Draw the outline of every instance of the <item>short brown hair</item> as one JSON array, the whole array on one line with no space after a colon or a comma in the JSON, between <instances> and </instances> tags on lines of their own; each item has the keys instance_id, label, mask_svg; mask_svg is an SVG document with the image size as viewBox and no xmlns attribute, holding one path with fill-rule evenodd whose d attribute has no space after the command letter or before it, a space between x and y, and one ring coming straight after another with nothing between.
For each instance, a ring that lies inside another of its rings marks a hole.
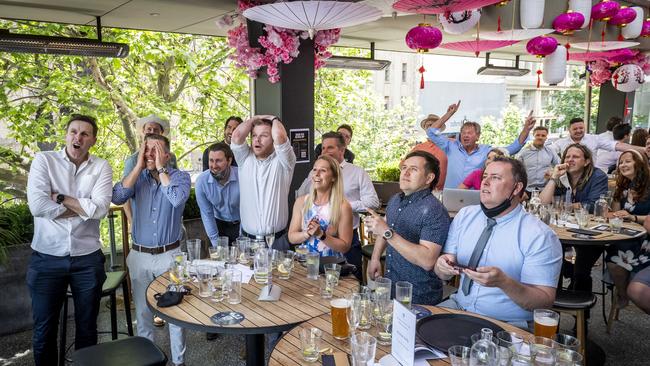
<instances>
[{"instance_id":1,"label":"short brown hair","mask_svg":"<svg viewBox=\"0 0 650 366\"><path fill-rule=\"evenodd\" d=\"M273 122L271 120L267 119L255 119L252 124L253 128L257 126L264 125L271 127L273 126Z\"/></svg>"},{"instance_id":2,"label":"short brown hair","mask_svg":"<svg viewBox=\"0 0 650 366\"><path fill-rule=\"evenodd\" d=\"M497 162L501 162L509 165L514 179L515 183L516 184L521 182L523 186L522 190L519 192L518 196L522 196L528 184L526 168L523 163L519 160L514 158L503 156L497 156L493 161L493 163Z\"/></svg>"},{"instance_id":3,"label":"short brown hair","mask_svg":"<svg viewBox=\"0 0 650 366\"><path fill-rule=\"evenodd\" d=\"M346 124L341 124L337 129L337 131L341 129L343 129L347 130L350 134L352 137L353 133L352 128L350 125Z\"/></svg>"},{"instance_id":4,"label":"short brown hair","mask_svg":"<svg viewBox=\"0 0 650 366\"><path fill-rule=\"evenodd\" d=\"M66 132L73 121L80 121L85 122L89 124L93 127L93 136L96 137L98 132L98 128L97 123L95 118L87 115L77 114L72 114L66 125Z\"/></svg>"},{"instance_id":5,"label":"short brown hair","mask_svg":"<svg viewBox=\"0 0 650 366\"><path fill-rule=\"evenodd\" d=\"M463 123L460 129L461 133L463 129L467 127L472 127L475 129L476 133L480 135L481 131L481 127L479 123L472 121L467 121Z\"/></svg>"},{"instance_id":6,"label":"short brown hair","mask_svg":"<svg viewBox=\"0 0 650 366\"><path fill-rule=\"evenodd\" d=\"M430 183L429 187L432 191L437 184L439 180L440 174L440 164L437 158L430 153L422 150L417 150L411 152L405 156L404 161L412 157L421 157L425 159L425 164L424 168L427 173L434 173L434 180Z\"/></svg>"},{"instance_id":7,"label":"short brown hair","mask_svg":"<svg viewBox=\"0 0 650 366\"><path fill-rule=\"evenodd\" d=\"M144 142L148 140L156 140L163 141L167 152L170 152L170 142L168 138L162 135L151 133L145 135Z\"/></svg>"},{"instance_id":8,"label":"short brown hair","mask_svg":"<svg viewBox=\"0 0 650 366\"><path fill-rule=\"evenodd\" d=\"M229 145L224 142L218 142L220 143L216 143L209 146L208 151L211 152L222 151L227 159L234 159L234 155ZM209 152L208 155L209 157Z\"/></svg>"},{"instance_id":9,"label":"short brown hair","mask_svg":"<svg viewBox=\"0 0 650 366\"><path fill-rule=\"evenodd\" d=\"M343 137L340 133L332 131L330 131L322 135L321 141L325 141L324 140L329 138L336 139L338 147L340 148L345 146L345 141Z\"/></svg>"},{"instance_id":10,"label":"short brown hair","mask_svg":"<svg viewBox=\"0 0 650 366\"><path fill-rule=\"evenodd\" d=\"M544 126L536 126L533 130L533 134L537 131L538 131L542 130L547 132L548 134L548 128Z\"/></svg>"}]
</instances>

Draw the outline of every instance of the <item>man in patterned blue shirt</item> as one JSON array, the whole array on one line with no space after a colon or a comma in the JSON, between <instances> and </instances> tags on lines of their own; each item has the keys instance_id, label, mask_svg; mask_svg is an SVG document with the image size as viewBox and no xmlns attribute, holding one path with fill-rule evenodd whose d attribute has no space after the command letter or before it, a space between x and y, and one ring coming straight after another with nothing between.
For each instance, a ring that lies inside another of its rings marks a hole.
<instances>
[{"instance_id":1,"label":"man in patterned blue shirt","mask_svg":"<svg viewBox=\"0 0 650 366\"><path fill-rule=\"evenodd\" d=\"M368 268L368 278L374 279L381 275L380 257L386 248L387 252L385 276L393 281L407 281L413 284L412 303L434 305L442 301L442 283L433 270L439 254L446 239L450 221L448 213L442 204L431 193L439 178L439 162L433 155L424 151L415 151L407 154L400 167L400 188L402 192L393 196L388 203L385 220L369 209L372 216L367 218L365 222L367 229L378 235Z\"/></svg>"}]
</instances>

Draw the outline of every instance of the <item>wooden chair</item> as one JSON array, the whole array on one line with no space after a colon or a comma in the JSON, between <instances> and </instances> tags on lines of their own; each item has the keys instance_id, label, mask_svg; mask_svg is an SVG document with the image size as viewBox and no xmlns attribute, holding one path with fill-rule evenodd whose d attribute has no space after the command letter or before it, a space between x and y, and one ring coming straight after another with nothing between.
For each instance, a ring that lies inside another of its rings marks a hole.
<instances>
[{"instance_id":1,"label":"wooden chair","mask_svg":"<svg viewBox=\"0 0 650 366\"><path fill-rule=\"evenodd\" d=\"M559 289L556 294L556 298L552 309L560 313L565 313L576 317L576 337L580 342L580 352L584 357L586 362L585 346L587 341L587 322L585 314L586 310L590 309L595 305L597 300L596 295L590 292L582 292Z\"/></svg>"}]
</instances>

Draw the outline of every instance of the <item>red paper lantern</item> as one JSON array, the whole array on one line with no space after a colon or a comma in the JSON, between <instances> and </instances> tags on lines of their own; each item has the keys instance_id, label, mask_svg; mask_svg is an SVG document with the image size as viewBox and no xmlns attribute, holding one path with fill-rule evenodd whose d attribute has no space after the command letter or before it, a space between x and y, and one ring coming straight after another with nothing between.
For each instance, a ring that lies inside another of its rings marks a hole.
<instances>
[{"instance_id":1,"label":"red paper lantern","mask_svg":"<svg viewBox=\"0 0 650 366\"><path fill-rule=\"evenodd\" d=\"M554 19L553 23L553 27L556 31L565 35L569 35L573 33L573 31L580 29L585 20L584 16L580 13L576 12L569 11L559 15Z\"/></svg>"},{"instance_id":2,"label":"red paper lantern","mask_svg":"<svg viewBox=\"0 0 650 366\"><path fill-rule=\"evenodd\" d=\"M405 41L408 47L415 50L420 53L426 52L439 46L442 41L442 32L438 29L427 24L422 23L408 31L405 37Z\"/></svg>"},{"instance_id":3,"label":"red paper lantern","mask_svg":"<svg viewBox=\"0 0 650 366\"><path fill-rule=\"evenodd\" d=\"M640 36L643 37L650 37L650 17L643 22L642 29Z\"/></svg>"},{"instance_id":4,"label":"red paper lantern","mask_svg":"<svg viewBox=\"0 0 650 366\"><path fill-rule=\"evenodd\" d=\"M631 8L625 7L621 7L619 11L608 21L608 24L623 27L635 20L637 15L635 10Z\"/></svg>"},{"instance_id":5,"label":"red paper lantern","mask_svg":"<svg viewBox=\"0 0 650 366\"><path fill-rule=\"evenodd\" d=\"M538 57L543 57L550 54L554 52L558 46L558 43L556 39L552 37L543 36L539 36L529 40L526 46L527 52Z\"/></svg>"},{"instance_id":6,"label":"red paper lantern","mask_svg":"<svg viewBox=\"0 0 650 366\"><path fill-rule=\"evenodd\" d=\"M603 0L592 7L591 15L592 19L604 21L608 21L611 18L616 15L620 8L619 4L613 1L607 0Z\"/></svg>"}]
</instances>

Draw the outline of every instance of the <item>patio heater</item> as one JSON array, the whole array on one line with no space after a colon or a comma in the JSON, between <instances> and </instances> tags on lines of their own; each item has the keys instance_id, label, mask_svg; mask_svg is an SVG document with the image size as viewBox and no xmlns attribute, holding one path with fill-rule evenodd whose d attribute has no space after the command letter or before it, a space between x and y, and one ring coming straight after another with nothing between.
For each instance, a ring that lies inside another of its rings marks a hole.
<instances>
[{"instance_id":1,"label":"patio heater","mask_svg":"<svg viewBox=\"0 0 650 366\"><path fill-rule=\"evenodd\" d=\"M370 42L370 58L359 57L333 56L326 60L324 67L329 68L354 69L359 69L380 71L389 66L391 62L387 60L379 60L375 59L375 42Z\"/></svg>"},{"instance_id":2,"label":"patio heater","mask_svg":"<svg viewBox=\"0 0 650 366\"><path fill-rule=\"evenodd\" d=\"M0 29L0 51L9 52L41 54L48 54L78 56L101 57L108 57L125 58L129 53L129 45L124 43L102 42L101 21L100 17L96 17L97 31L97 39L78 38L22 34L14 34L5 29Z\"/></svg>"}]
</instances>

